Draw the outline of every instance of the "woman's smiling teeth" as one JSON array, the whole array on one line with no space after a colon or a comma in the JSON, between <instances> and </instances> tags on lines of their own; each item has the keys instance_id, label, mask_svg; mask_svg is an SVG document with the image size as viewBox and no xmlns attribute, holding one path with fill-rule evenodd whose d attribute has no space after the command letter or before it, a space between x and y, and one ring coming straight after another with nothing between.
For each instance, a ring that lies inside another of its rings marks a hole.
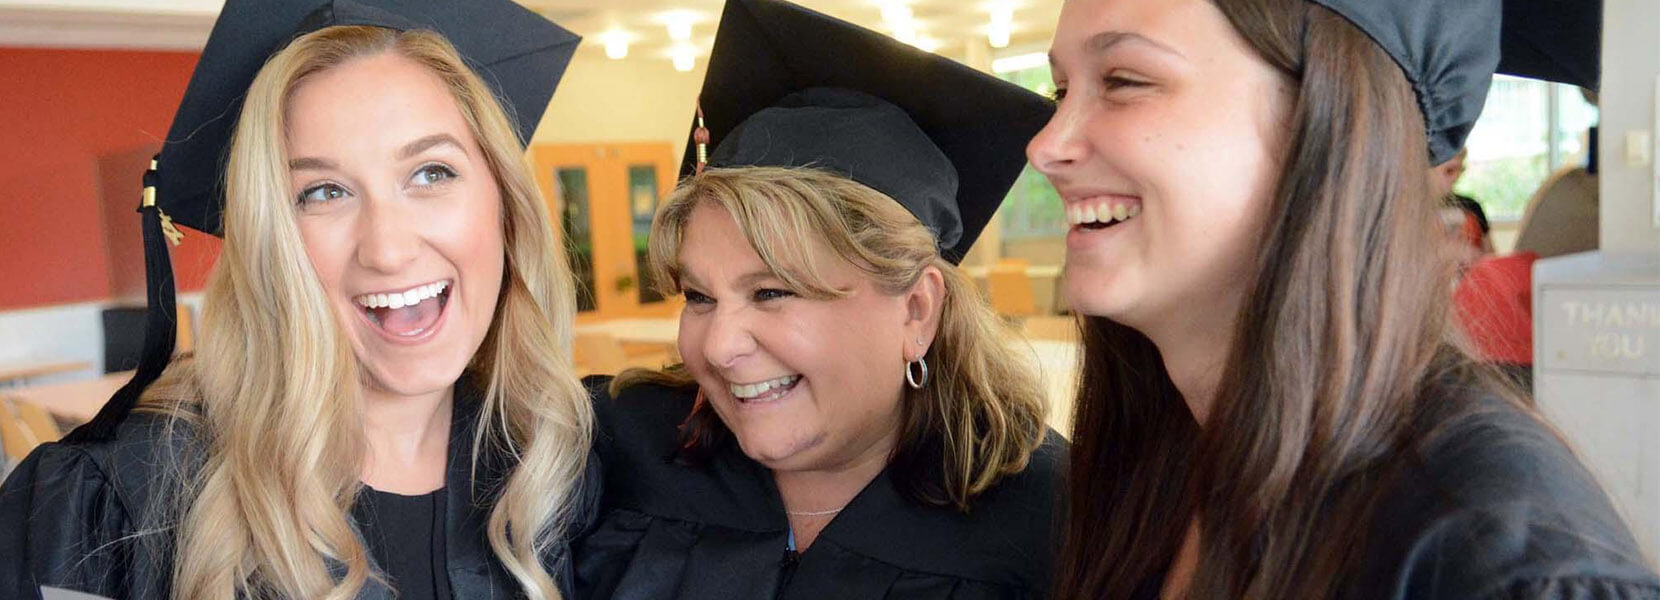
<instances>
[{"instance_id":1,"label":"woman's smiling teeth","mask_svg":"<svg viewBox=\"0 0 1660 600\"><path fill-rule=\"evenodd\" d=\"M355 303L366 309L386 308L397 309L407 306L413 306L425 300L437 297L451 285L448 279L412 288L402 292L364 294L353 299Z\"/></svg>"},{"instance_id":2,"label":"woman's smiling teeth","mask_svg":"<svg viewBox=\"0 0 1660 600\"><path fill-rule=\"evenodd\" d=\"M401 338L412 338L428 331L437 323L447 302L448 291L452 284L451 280L443 280L400 291L365 294L353 298L353 302L363 309L369 321L386 332Z\"/></svg>"},{"instance_id":3,"label":"woman's smiling teeth","mask_svg":"<svg viewBox=\"0 0 1660 600\"><path fill-rule=\"evenodd\" d=\"M800 380L801 375L791 375L749 384L730 384L730 390L734 398L740 402L766 402L776 400L791 391Z\"/></svg>"},{"instance_id":4,"label":"woman's smiling teeth","mask_svg":"<svg viewBox=\"0 0 1660 600\"><path fill-rule=\"evenodd\" d=\"M1118 222L1126 221L1139 215L1141 208L1140 201L1116 198L1087 199L1066 208L1068 224L1072 226L1089 226L1106 227Z\"/></svg>"}]
</instances>

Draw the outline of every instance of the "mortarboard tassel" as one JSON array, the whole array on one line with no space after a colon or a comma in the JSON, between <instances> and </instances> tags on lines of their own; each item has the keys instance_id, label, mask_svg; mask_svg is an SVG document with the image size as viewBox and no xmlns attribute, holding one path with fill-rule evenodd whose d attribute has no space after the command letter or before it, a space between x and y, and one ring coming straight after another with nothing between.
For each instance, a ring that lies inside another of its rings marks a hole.
<instances>
[{"instance_id":1,"label":"mortarboard tassel","mask_svg":"<svg viewBox=\"0 0 1660 600\"><path fill-rule=\"evenodd\" d=\"M177 244L180 233L155 202L156 162L152 159L151 168L143 175L144 198L138 211L141 215L145 256L148 306L143 351L135 374L131 380L116 392L91 421L74 429L62 439L68 444L112 440L117 428L124 418L136 405L143 391L159 377L168 364L175 346L176 324L175 289L167 242Z\"/></svg>"},{"instance_id":2,"label":"mortarboard tassel","mask_svg":"<svg viewBox=\"0 0 1660 600\"><path fill-rule=\"evenodd\" d=\"M703 111L701 105L701 100L699 98L696 109L696 125L693 136L696 147L696 157L697 161L693 174L701 174L708 164L708 146L711 139L711 135L705 124Z\"/></svg>"}]
</instances>

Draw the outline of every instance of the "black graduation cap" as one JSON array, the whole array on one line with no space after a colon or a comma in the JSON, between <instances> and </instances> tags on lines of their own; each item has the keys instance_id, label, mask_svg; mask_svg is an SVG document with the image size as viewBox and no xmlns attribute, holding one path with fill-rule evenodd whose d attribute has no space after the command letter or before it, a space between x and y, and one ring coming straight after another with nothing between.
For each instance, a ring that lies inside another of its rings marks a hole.
<instances>
[{"instance_id":1,"label":"black graduation cap","mask_svg":"<svg viewBox=\"0 0 1660 600\"><path fill-rule=\"evenodd\" d=\"M1501 38L1501 59L1498 71L1506 74L1571 84L1594 91L1600 88L1600 72L1603 0L1505 0Z\"/></svg>"},{"instance_id":2,"label":"black graduation cap","mask_svg":"<svg viewBox=\"0 0 1660 600\"><path fill-rule=\"evenodd\" d=\"M1459 151L1478 118L1495 71L1503 73L1569 83L1594 88L1599 80L1601 0L1311 0L1345 17L1379 44L1402 67L1416 94L1425 118L1432 164L1444 163Z\"/></svg>"},{"instance_id":3,"label":"black graduation cap","mask_svg":"<svg viewBox=\"0 0 1660 600\"><path fill-rule=\"evenodd\" d=\"M164 237L178 236L175 222L215 236L222 235L223 174L231 136L239 117L247 90L267 59L299 36L331 26L354 25L378 26L403 31L425 28L443 35L496 95L511 118L516 119L520 143L528 142L581 38L509 0L228 0L219 14L157 160L144 178L145 200L140 209L144 229L149 311L143 352L135 378L117 392L92 421L67 435L68 442L108 439L143 391L165 369L174 348L175 290Z\"/></svg>"},{"instance_id":4,"label":"black graduation cap","mask_svg":"<svg viewBox=\"0 0 1660 600\"><path fill-rule=\"evenodd\" d=\"M1048 122L1053 104L1033 92L948 59L905 45L887 36L780 0L727 0L700 95L702 121L707 128L710 167L764 166L817 167L842 175L894 198L936 233L943 257L955 263L963 258L1023 170L1025 145ZM696 118L682 173L688 176L700 161Z\"/></svg>"}]
</instances>

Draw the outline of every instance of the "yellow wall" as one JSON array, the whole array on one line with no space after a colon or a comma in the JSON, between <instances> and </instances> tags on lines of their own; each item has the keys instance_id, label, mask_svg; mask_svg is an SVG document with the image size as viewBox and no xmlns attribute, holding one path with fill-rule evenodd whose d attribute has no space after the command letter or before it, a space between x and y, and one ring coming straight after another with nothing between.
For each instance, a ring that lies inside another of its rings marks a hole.
<instances>
[{"instance_id":1,"label":"yellow wall","mask_svg":"<svg viewBox=\"0 0 1660 600\"><path fill-rule=\"evenodd\" d=\"M676 72L667 58L631 56L623 60L612 60L602 57L578 57L571 63L534 136L533 143L659 142L673 143L676 157L682 156L706 62L701 60L691 73Z\"/></svg>"}]
</instances>

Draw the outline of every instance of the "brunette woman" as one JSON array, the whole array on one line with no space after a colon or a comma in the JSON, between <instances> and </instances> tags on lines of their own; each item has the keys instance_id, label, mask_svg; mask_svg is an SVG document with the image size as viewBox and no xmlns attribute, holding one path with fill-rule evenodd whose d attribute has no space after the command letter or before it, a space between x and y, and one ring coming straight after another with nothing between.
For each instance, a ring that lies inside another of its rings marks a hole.
<instances>
[{"instance_id":1,"label":"brunette woman","mask_svg":"<svg viewBox=\"0 0 1660 600\"><path fill-rule=\"evenodd\" d=\"M1500 0L1068 0L1051 50L1059 111L1027 150L1031 162L1057 186L1073 226L1067 238L1067 298L1087 318L1071 472L1070 508L1056 590L1060 598L1660 598L1660 586L1606 496L1556 433L1492 372L1471 362L1448 327L1450 270L1424 173L1459 150L1480 109L1499 55Z\"/></svg>"}]
</instances>

